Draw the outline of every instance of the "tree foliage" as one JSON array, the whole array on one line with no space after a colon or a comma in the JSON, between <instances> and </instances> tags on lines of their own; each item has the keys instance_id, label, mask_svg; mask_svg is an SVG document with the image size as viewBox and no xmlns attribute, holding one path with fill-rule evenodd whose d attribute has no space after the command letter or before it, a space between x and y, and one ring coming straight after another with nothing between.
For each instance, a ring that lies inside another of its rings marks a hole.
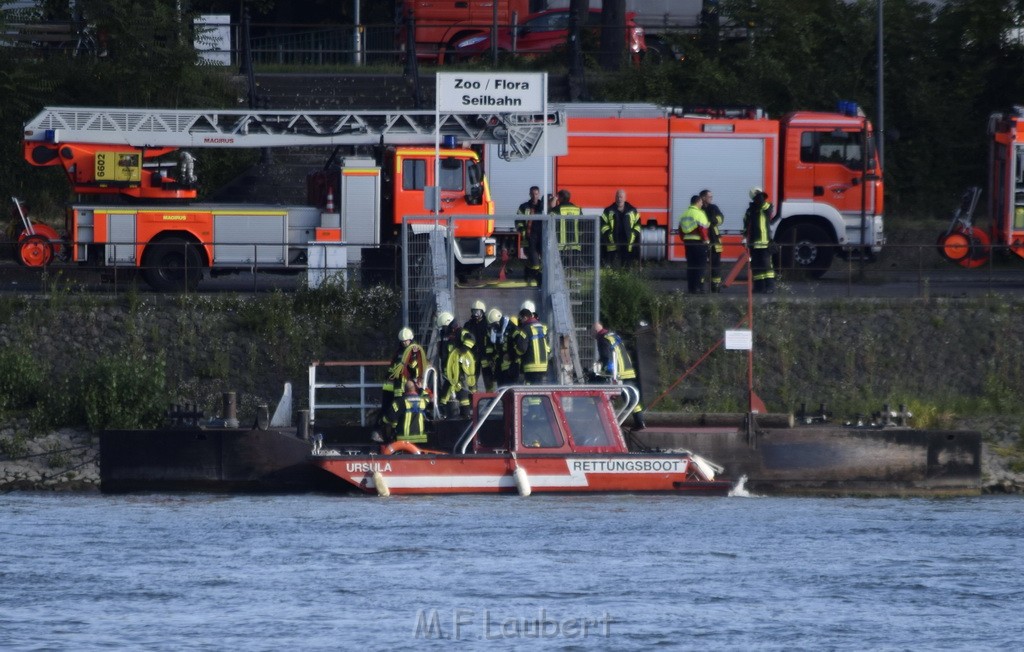
<instances>
[{"instance_id":1,"label":"tree foliage","mask_svg":"<svg viewBox=\"0 0 1024 652\"><path fill-rule=\"evenodd\" d=\"M883 2L884 148L888 212L946 217L966 185L984 185L987 147L986 126L989 114L1024 102L1024 35L1021 31L1024 4L1018 0L950 0L940 3L912 0L722 0L719 39L682 34L676 38L687 59L653 69L644 68L607 84L608 99L652 101L670 105L738 104L760 106L776 117L793 110L834 110L839 99L857 101L878 128L878 3Z\"/></svg>"},{"instance_id":2,"label":"tree foliage","mask_svg":"<svg viewBox=\"0 0 1024 652\"><path fill-rule=\"evenodd\" d=\"M47 105L180 108L236 106L241 91L232 85L232 71L200 64L193 42L192 15L178 10L175 1L140 3L129 0L79 0L78 6L96 36L96 47L77 51L72 47L41 47L24 44L18 47L0 47L0 91L5 98L0 104L0 195L5 205L12 194L26 199L38 217L59 215L59 204L70 195L67 181L58 169L34 170L24 161L21 150L22 125ZM200 158L211 171L226 167L217 161L229 160L232 154L210 151Z\"/></svg>"}]
</instances>

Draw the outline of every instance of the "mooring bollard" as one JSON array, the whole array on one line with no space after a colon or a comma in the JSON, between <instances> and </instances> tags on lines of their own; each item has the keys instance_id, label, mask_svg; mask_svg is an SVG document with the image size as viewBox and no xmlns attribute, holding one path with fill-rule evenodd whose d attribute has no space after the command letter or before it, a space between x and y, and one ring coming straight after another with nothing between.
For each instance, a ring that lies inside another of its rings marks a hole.
<instances>
[{"instance_id":1,"label":"mooring bollard","mask_svg":"<svg viewBox=\"0 0 1024 652\"><path fill-rule=\"evenodd\" d=\"M297 410L298 418L296 436L302 440L309 441L309 409Z\"/></svg>"},{"instance_id":2,"label":"mooring bollard","mask_svg":"<svg viewBox=\"0 0 1024 652\"><path fill-rule=\"evenodd\" d=\"M236 392L231 391L223 393L223 412L224 426L230 428L237 428L239 424L237 417Z\"/></svg>"}]
</instances>

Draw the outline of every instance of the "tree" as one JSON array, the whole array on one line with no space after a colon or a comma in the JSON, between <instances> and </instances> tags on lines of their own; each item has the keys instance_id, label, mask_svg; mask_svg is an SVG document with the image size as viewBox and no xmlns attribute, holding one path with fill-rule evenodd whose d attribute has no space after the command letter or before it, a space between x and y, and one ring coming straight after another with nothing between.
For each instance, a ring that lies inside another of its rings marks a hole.
<instances>
[{"instance_id":1,"label":"tree","mask_svg":"<svg viewBox=\"0 0 1024 652\"><path fill-rule=\"evenodd\" d=\"M626 49L625 28L625 0L604 0L602 7L602 12L599 61L602 68L606 70L617 70L621 67Z\"/></svg>"}]
</instances>

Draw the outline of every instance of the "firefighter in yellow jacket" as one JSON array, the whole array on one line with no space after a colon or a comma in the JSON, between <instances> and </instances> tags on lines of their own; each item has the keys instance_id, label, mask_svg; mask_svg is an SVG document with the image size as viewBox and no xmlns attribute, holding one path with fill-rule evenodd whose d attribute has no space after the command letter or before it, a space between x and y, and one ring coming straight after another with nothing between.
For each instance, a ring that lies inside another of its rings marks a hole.
<instances>
[{"instance_id":1,"label":"firefighter in yellow jacket","mask_svg":"<svg viewBox=\"0 0 1024 652\"><path fill-rule=\"evenodd\" d=\"M421 346L414 341L414 335L411 329L404 326L398 333L399 346L388 368L386 379L382 386L382 399L381 410L377 423L377 427L392 430L397 424L397 417L395 403L403 394L407 381L412 381L417 387L421 387L427 366L426 354Z\"/></svg>"},{"instance_id":2,"label":"firefighter in yellow jacket","mask_svg":"<svg viewBox=\"0 0 1024 652\"><path fill-rule=\"evenodd\" d=\"M602 264L609 264L617 261L621 265L627 265L639 259L641 226L639 211L626 200L626 193L624 189L619 189L616 193L614 203L606 207L601 217L600 233L602 246Z\"/></svg>"},{"instance_id":3,"label":"firefighter in yellow jacket","mask_svg":"<svg viewBox=\"0 0 1024 652\"><path fill-rule=\"evenodd\" d=\"M751 200L744 217L744 233L751 260L751 271L753 279L753 292L771 294L775 292L775 275L772 264L771 253L771 224L773 220L774 208L768 201L768 195L759 187L753 187L749 194Z\"/></svg>"},{"instance_id":4,"label":"firefighter in yellow jacket","mask_svg":"<svg viewBox=\"0 0 1024 652\"><path fill-rule=\"evenodd\" d=\"M700 192L700 197L704 211L709 223L708 234L709 246L708 250L710 261L710 292L717 293L721 291L722 275L722 265L721 261L723 249L720 228L724 221L724 215L719 207L713 203L713 195L711 190L705 189Z\"/></svg>"},{"instance_id":5,"label":"firefighter in yellow jacket","mask_svg":"<svg viewBox=\"0 0 1024 652\"><path fill-rule=\"evenodd\" d=\"M631 386L639 392L636 371L629 354L621 337L616 333L604 327L601 323L597 322L593 327L593 334L597 341L598 357L600 368L600 376L610 382ZM643 409L639 401L633 411L633 417L634 429L639 430L646 428L642 413Z\"/></svg>"},{"instance_id":6,"label":"firefighter in yellow jacket","mask_svg":"<svg viewBox=\"0 0 1024 652\"><path fill-rule=\"evenodd\" d=\"M694 195L688 208L681 217L678 229L684 244L687 268L688 293L693 294L704 294L705 275L708 257L708 233L710 226L708 219L703 209L703 203L698 194Z\"/></svg>"},{"instance_id":7,"label":"firefighter in yellow jacket","mask_svg":"<svg viewBox=\"0 0 1024 652\"><path fill-rule=\"evenodd\" d=\"M414 382L410 380L405 383L405 392L400 398L396 399L398 419L397 440L420 444L428 442L425 422L428 406L427 398L420 393L419 389Z\"/></svg>"},{"instance_id":8,"label":"firefighter in yellow jacket","mask_svg":"<svg viewBox=\"0 0 1024 652\"><path fill-rule=\"evenodd\" d=\"M459 343L449 354L445 369L445 374L447 389L441 403L447 406L449 418L454 418L458 417L467 418L471 415L471 399L477 385L477 364L473 349L476 343L472 331L462 330Z\"/></svg>"},{"instance_id":9,"label":"firefighter in yellow jacket","mask_svg":"<svg viewBox=\"0 0 1024 652\"><path fill-rule=\"evenodd\" d=\"M535 307L531 301L525 301L520 310L518 328L513 335L513 346L522 370L525 384L544 384L548 381L549 361L551 353L547 326L538 319L534 311Z\"/></svg>"}]
</instances>

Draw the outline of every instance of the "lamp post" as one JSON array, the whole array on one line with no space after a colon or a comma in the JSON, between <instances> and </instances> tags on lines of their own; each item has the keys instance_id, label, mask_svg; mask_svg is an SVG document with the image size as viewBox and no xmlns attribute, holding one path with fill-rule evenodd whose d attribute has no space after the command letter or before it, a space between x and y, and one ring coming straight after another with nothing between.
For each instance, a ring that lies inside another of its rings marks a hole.
<instances>
[{"instance_id":1,"label":"lamp post","mask_svg":"<svg viewBox=\"0 0 1024 652\"><path fill-rule=\"evenodd\" d=\"M354 10L353 54L353 63L358 66L362 64L362 38L363 27L361 23L360 4L360 0L353 0Z\"/></svg>"},{"instance_id":2,"label":"lamp post","mask_svg":"<svg viewBox=\"0 0 1024 652\"><path fill-rule=\"evenodd\" d=\"M878 163L879 169L884 170L884 138L885 134L884 119L884 70L883 66L884 58L883 35L883 12L884 0L877 0L877 117L877 137Z\"/></svg>"}]
</instances>

